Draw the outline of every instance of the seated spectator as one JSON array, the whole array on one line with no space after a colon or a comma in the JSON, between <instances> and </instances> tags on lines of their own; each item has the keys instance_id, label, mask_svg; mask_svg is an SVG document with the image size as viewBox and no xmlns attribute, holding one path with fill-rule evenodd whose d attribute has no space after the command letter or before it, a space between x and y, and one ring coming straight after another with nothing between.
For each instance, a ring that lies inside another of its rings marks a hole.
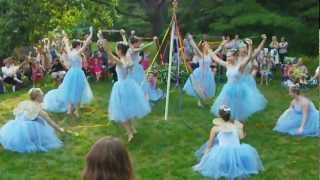
<instances>
[{"instance_id":1,"label":"seated spectator","mask_svg":"<svg viewBox=\"0 0 320 180\"><path fill-rule=\"evenodd\" d=\"M55 81L61 83L63 79L65 74L66 74L66 69L62 63L60 62L58 58L56 58L55 60L54 58L53 64L50 71L51 76Z\"/></svg>"},{"instance_id":2,"label":"seated spectator","mask_svg":"<svg viewBox=\"0 0 320 180\"><path fill-rule=\"evenodd\" d=\"M86 160L86 166L83 173L83 180L134 180L134 175L132 165L127 149L119 139L111 137L105 137L98 140L93 146L90 151L87 155Z\"/></svg>"},{"instance_id":3,"label":"seated spectator","mask_svg":"<svg viewBox=\"0 0 320 180\"><path fill-rule=\"evenodd\" d=\"M307 81L308 75L308 71L307 67L303 64L303 62L302 58L299 58L297 64L294 65L292 69L292 74L291 72L293 79L302 86L304 86L308 84Z\"/></svg>"},{"instance_id":4,"label":"seated spectator","mask_svg":"<svg viewBox=\"0 0 320 180\"><path fill-rule=\"evenodd\" d=\"M318 85L319 87L320 83L320 66L318 66L313 77L311 77L308 83L310 85Z\"/></svg>"},{"instance_id":5,"label":"seated spectator","mask_svg":"<svg viewBox=\"0 0 320 180\"><path fill-rule=\"evenodd\" d=\"M3 81L8 84L12 85L12 91L14 92L16 91L16 87L20 84L22 84L22 81L17 77L19 76L18 73L19 66L15 66L12 58L8 58L4 60L5 67L4 65L1 69L3 76Z\"/></svg>"},{"instance_id":6,"label":"seated spectator","mask_svg":"<svg viewBox=\"0 0 320 180\"><path fill-rule=\"evenodd\" d=\"M285 81L289 80L290 76L290 74L289 73L293 70L291 70L293 67L293 65L291 61L290 61L286 64L285 65L283 69L283 75L282 80Z\"/></svg>"}]
</instances>

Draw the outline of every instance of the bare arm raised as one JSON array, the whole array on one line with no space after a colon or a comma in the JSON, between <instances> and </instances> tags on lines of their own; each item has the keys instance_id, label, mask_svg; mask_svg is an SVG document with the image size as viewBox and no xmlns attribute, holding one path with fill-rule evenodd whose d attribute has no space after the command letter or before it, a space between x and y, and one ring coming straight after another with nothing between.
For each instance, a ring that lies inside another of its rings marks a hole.
<instances>
[{"instance_id":1,"label":"bare arm raised","mask_svg":"<svg viewBox=\"0 0 320 180\"><path fill-rule=\"evenodd\" d=\"M259 45L254 51L252 54L251 58L252 60L256 58L258 54L264 46L267 39L267 38L266 34L262 34L261 36L262 40Z\"/></svg>"},{"instance_id":2,"label":"bare arm raised","mask_svg":"<svg viewBox=\"0 0 320 180\"><path fill-rule=\"evenodd\" d=\"M83 53L87 47L91 42L91 41L93 34L93 28L92 27L88 28L90 29L90 33L86 40L84 41L83 46L79 49L78 53L79 51L79 54Z\"/></svg>"},{"instance_id":3,"label":"bare arm raised","mask_svg":"<svg viewBox=\"0 0 320 180\"><path fill-rule=\"evenodd\" d=\"M242 63L241 63L239 68L241 69L239 69L242 73L245 67L249 62L252 56L252 40L250 39L245 39L245 40L248 45L248 54L244 59Z\"/></svg>"},{"instance_id":4,"label":"bare arm raised","mask_svg":"<svg viewBox=\"0 0 320 180\"><path fill-rule=\"evenodd\" d=\"M224 40L215 51L210 54L213 60L220 65L226 67L227 65L227 63L219 57L217 55L218 52L222 50L223 47L226 42L225 40Z\"/></svg>"}]
</instances>

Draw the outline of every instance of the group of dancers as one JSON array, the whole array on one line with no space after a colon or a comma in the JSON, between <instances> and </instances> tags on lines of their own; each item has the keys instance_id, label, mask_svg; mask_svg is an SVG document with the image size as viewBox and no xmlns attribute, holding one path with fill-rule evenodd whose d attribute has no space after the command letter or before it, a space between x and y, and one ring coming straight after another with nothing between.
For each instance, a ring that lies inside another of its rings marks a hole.
<instances>
[{"instance_id":1,"label":"group of dancers","mask_svg":"<svg viewBox=\"0 0 320 180\"><path fill-rule=\"evenodd\" d=\"M216 50L211 50L207 41L200 41L198 47L190 34L188 37L195 52L195 58L200 66L194 70L186 82L183 89L189 95L198 99L198 105L202 106L203 101L214 97L216 89L215 77L210 67L211 62L215 62L226 69L227 81L220 93L214 100L210 111L218 118L213 120L214 125L211 131L209 141L196 153L200 159L198 164L193 167L193 169L210 178L247 176L257 173L264 168L258 154L252 146L245 144L240 144L240 139L244 137L243 125L253 113L263 110L268 102L257 87L254 78L251 74L252 68L252 62L264 45L267 39L267 35L262 35L262 41L255 50L252 46L253 42L249 39L245 39L227 50L225 61L219 53L226 47L226 40L222 42ZM22 153L44 151L61 147L62 143L56 135L54 129L64 134L65 130L52 121L46 112L66 112L73 116L80 117L80 105L90 103L93 99L93 93L82 69L82 60L80 55L91 41L93 34L92 27L90 33L83 45L78 41L73 41L70 46L66 33L63 39L67 53L70 67L59 87L50 91L44 95L40 89L34 88L29 91L30 100L20 103L14 111L15 119L7 122L0 130L0 142L5 149ZM111 61L115 62L118 81L113 84L109 102L108 113L109 120L120 124L126 129L129 143L137 132L133 124L134 120L147 116L151 111L150 99L159 100L164 93L148 81L140 62L139 52L152 44L152 42L142 46L140 39L134 36L127 41L124 30L120 31L123 41L116 43L114 54L109 46L105 46ZM274 129L278 132L302 136L319 136L319 112L309 99L302 95L298 86L294 86L289 89L290 94L294 99L289 107L280 117Z\"/></svg>"}]
</instances>

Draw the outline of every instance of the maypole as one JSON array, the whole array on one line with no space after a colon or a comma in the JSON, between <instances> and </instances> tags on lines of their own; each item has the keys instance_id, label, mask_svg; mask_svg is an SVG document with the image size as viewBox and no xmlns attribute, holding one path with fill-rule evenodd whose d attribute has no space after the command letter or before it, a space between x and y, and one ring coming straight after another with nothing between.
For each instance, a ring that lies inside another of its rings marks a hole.
<instances>
[{"instance_id":1,"label":"maypole","mask_svg":"<svg viewBox=\"0 0 320 180\"><path fill-rule=\"evenodd\" d=\"M168 120L168 116L169 104L170 95L171 77L172 66L173 52L173 45L175 33L176 23L176 13L177 3L178 5L177 0L173 0L173 13L172 20L171 31L170 42L169 59L168 71L167 82L166 96L165 111L165 120Z\"/></svg>"}]
</instances>

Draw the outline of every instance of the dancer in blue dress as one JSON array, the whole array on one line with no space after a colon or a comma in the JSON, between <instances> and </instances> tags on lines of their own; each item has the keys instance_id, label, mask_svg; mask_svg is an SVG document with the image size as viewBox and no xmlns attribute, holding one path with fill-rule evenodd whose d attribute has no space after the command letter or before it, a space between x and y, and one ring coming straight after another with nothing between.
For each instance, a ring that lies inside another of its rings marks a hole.
<instances>
[{"instance_id":1,"label":"dancer in blue dress","mask_svg":"<svg viewBox=\"0 0 320 180\"><path fill-rule=\"evenodd\" d=\"M261 35L262 40L258 46L253 52L250 60L246 66L244 71L243 80L246 83L254 88L256 88L256 82L254 78L254 72L253 74L254 65L254 61L263 47L267 39L267 36L264 34ZM244 60L246 57L248 53L248 48L246 43L242 41L239 44L238 42L239 54L239 60L240 62Z\"/></svg>"},{"instance_id":2,"label":"dancer in blue dress","mask_svg":"<svg viewBox=\"0 0 320 180\"><path fill-rule=\"evenodd\" d=\"M260 107L255 106L256 102L255 98L254 98L250 88L246 83L242 83L242 80L244 69L251 57L252 49L252 41L246 38L246 43L248 43L249 48L247 57L241 62L238 61L238 50L236 49L229 50L227 53L227 62L224 61L215 54L220 51L225 41L222 43L216 51L212 53L212 56L215 61L227 69L226 73L228 80L217 98L211 108L211 112L217 116L219 116L219 108L221 105L225 105L229 106L232 110L231 114L231 118L237 120L241 121L245 121L250 115L260 110Z\"/></svg>"},{"instance_id":3,"label":"dancer in blue dress","mask_svg":"<svg viewBox=\"0 0 320 180\"><path fill-rule=\"evenodd\" d=\"M195 43L191 35L189 35L189 39L192 46L194 50L195 54L194 58L199 62L199 67L195 69L189 77L185 84L183 89L188 95L192 96L197 97L198 101L198 106L201 107L203 106L201 102L203 100L207 100L211 98L215 95L215 87L216 89L214 74L210 67L212 63L212 59L209 53L210 52L210 48L208 42L204 41L201 41L198 48Z\"/></svg>"},{"instance_id":4,"label":"dancer in blue dress","mask_svg":"<svg viewBox=\"0 0 320 180\"><path fill-rule=\"evenodd\" d=\"M247 177L254 174L258 174L263 169L263 165L257 152L253 147L247 144L240 144L240 137L243 130L241 123L237 123L233 122L230 118L231 114L231 109L225 106L219 108L219 114L222 119L218 124L213 127L211 131L209 140L204 153L197 165L193 166L193 170L194 170L207 177L211 179L218 179L224 177L230 179Z\"/></svg>"},{"instance_id":5,"label":"dancer in blue dress","mask_svg":"<svg viewBox=\"0 0 320 180\"><path fill-rule=\"evenodd\" d=\"M129 47L125 43L121 42L117 44L117 57L113 55L109 49L110 58L116 63L116 69L118 77L118 81L113 85L109 102L108 115L110 120L122 124L126 130L128 134L128 141L130 142L133 138L136 131L132 123L133 119L141 118L147 115L151 111L149 103L145 97L142 88L133 79L130 73L131 73L133 67L133 63L130 57L127 53Z\"/></svg>"},{"instance_id":6,"label":"dancer in blue dress","mask_svg":"<svg viewBox=\"0 0 320 180\"><path fill-rule=\"evenodd\" d=\"M301 94L299 86L295 85L289 88L289 94L295 99L291 103L290 107L282 114L278 120L276 125L273 130L278 132L292 135L303 136L320 136L320 127L319 112L311 101L305 97Z\"/></svg>"},{"instance_id":7,"label":"dancer in blue dress","mask_svg":"<svg viewBox=\"0 0 320 180\"><path fill-rule=\"evenodd\" d=\"M142 45L140 39L135 36L131 36L129 40L130 47L128 50L128 54L130 55L133 62L133 71L131 75L133 78L138 84L138 85L142 85L142 83L145 79L145 76L143 67L140 63L142 59L141 55L140 57L140 52L154 43L155 42L151 42L145 45ZM124 42L127 43L128 43L125 35L125 31L124 30L120 30L122 31L120 32Z\"/></svg>"},{"instance_id":8,"label":"dancer in blue dress","mask_svg":"<svg viewBox=\"0 0 320 180\"><path fill-rule=\"evenodd\" d=\"M262 40L258 47L253 51L251 58L247 65L245 66L242 78L242 83L246 83L250 88L250 93L251 93L250 97L255 99L255 106L258 112L262 110L266 107L267 101L263 95L257 87L255 79L253 73L252 75L253 67L253 62L256 58L256 57L263 47L268 37L264 34L261 35ZM242 62L245 60L248 54L248 49L247 44L242 41L239 45L239 61Z\"/></svg>"},{"instance_id":9,"label":"dancer in blue dress","mask_svg":"<svg viewBox=\"0 0 320 180\"><path fill-rule=\"evenodd\" d=\"M150 73L149 74L147 80L146 80L142 83L142 87L144 91L145 95L150 102L153 103L158 101L163 98L165 97L164 93L157 85L157 77L154 72L153 74L152 72Z\"/></svg>"},{"instance_id":10,"label":"dancer in blue dress","mask_svg":"<svg viewBox=\"0 0 320 180\"><path fill-rule=\"evenodd\" d=\"M59 127L54 121L52 121L46 112L42 110L41 104L43 99L43 94L41 90L37 88L32 88L29 92L31 100L24 101L20 103L14 111L15 119L7 122L0 130L0 142L4 149L21 153L40 152L45 152L49 150L54 149L60 148L63 144L58 138L55 133L55 129L56 130L62 133L64 129Z\"/></svg>"},{"instance_id":11,"label":"dancer in blue dress","mask_svg":"<svg viewBox=\"0 0 320 180\"><path fill-rule=\"evenodd\" d=\"M65 36L63 40L66 47L69 62L71 67L66 74L62 83L57 90L53 90L46 95L44 99L44 106L48 111L55 112L61 112L68 108L68 114L74 115L79 117L79 107L83 104L87 104L91 102L93 98L93 94L90 86L82 69L82 62L81 53L83 53L91 41L92 35L92 27L90 27L90 34L84 42L82 48L79 41L72 41L72 49L70 49L69 44L68 38ZM65 106L59 107L60 106L54 107L61 104Z\"/></svg>"}]
</instances>

